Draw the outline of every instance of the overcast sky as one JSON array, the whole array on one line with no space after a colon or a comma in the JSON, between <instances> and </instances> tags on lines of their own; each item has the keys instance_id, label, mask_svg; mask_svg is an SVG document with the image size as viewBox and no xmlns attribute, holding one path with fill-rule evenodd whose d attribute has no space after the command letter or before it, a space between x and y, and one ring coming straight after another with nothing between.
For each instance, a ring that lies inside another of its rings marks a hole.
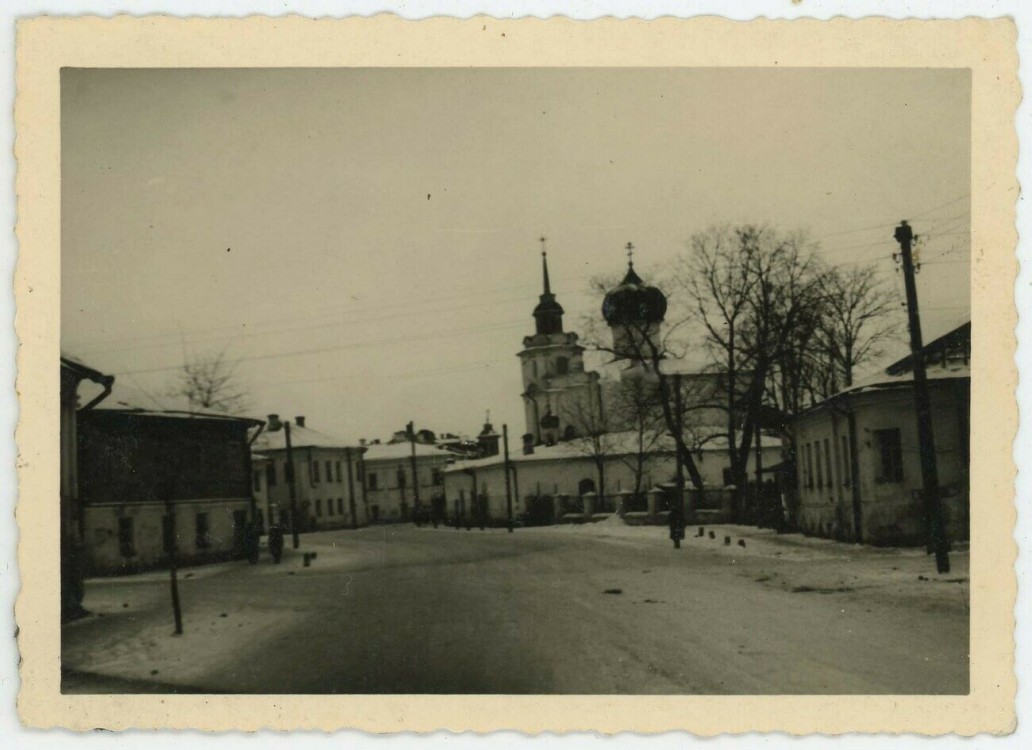
<instances>
[{"instance_id":1,"label":"overcast sky","mask_svg":"<svg viewBox=\"0 0 1032 750\"><path fill-rule=\"evenodd\" d=\"M565 308L568 331L599 307L587 280L623 272L626 241L636 244L636 269L646 278L685 250L687 238L712 223L758 222L811 232L831 264L876 261L887 283L902 294L902 282L894 271L892 229L904 217L928 238L918 281L926 341L966 318L969 301L970 85L966 71L891 70L624 69L295 70L65 70L62 79L62 348L88 364L156 397L166 391L184 359L225 351L251 394L254 414L308 415L309 425L351 437L385 437L411 420L432 430L475 433L489 408L497 428L506 421L517 440L524 430L517 351L534 326L531 313L541 289L539 235L547 236L553 290Z\"/></svg>"}]
</instances>

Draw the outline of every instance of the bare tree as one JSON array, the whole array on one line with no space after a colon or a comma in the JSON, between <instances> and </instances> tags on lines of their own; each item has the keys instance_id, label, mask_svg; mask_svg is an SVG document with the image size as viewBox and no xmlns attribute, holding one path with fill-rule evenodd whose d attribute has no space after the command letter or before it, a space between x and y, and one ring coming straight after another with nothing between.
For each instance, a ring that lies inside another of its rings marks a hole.
<instances>
[{"instance_id":1,"label":"bare tree","mask_svg":"<svg viewBox=\"0 0 1032 750\"><path fill-rule=\"evenodd\" d=\"M663 364L674 352L688 320L686 316L680 316L662 328L632 320L625 321L627 335L618 347L613 344L609 334L595 315L584 319L584 345L595 352L611 355L620 366L630 366L640 370L639 375L655 384L656 399L667 433L675 440L675 448L695 487L701 489L703 485L702 478L683 433L680 429L674 395L673 377L664 371ZM613 286L603 279L592 282L592 288L602 294Z\"/></svg>"},{"instance_id":2,"label":"bare tree","mask_svg":"<svg viewBox=\"0 0 1032 750\"><path fill-rule=\"evenodd\" d=\"M701 330L703 339L714 361L714 369L723 376L728 446L733 484L743 486L752 442L762 418L769 381L779 373L797 379L798 371L787 373L783 365L792 359L790 354L807 349L816 321L812 314L824 297L820 284L822 271L812 247L800 233L780 233L769 228L748 226L712 228L691 238L691 253L682 259L680 278L687 296L696 303L691 315Z\"/></svg>"},{"instance_id":3,"label":"bare tree","mask_svg":"<svg viewBox=\"0 0 1032 750\"><path fill-rule=\"evenodd\" d=\"M664 422L657 389L647 380L640 378L632 378L615 384L607 401L607 407L611 416L611 425L624 433L624 439L619 451L619 459L632 473L634 485L632 492L635 497L640 495L646 470L664 436Z\"/></svg>"},{"instance_id":4,"label":"bare tree","mask_svg":"<svg viewBox=\"0 0 1032 750\"><path fill-rule=\"evenodd\" d=\"M832 391L837 384L847 388L852 385L855 367L882 355L881 345L898 331L898 321L891 315L896 309L893 292L879 279L875 265L853 267L846 271L836 268L831 269L821 276L821 285L825 298L831 302L822 306L822 314L817 337L832 366Z\"/></svg>"},{"instance_id":5,"label":"bare tree","mask_svg":"<svg viewBox=\"0 0 1032 750\"><path fill-rule=\"evenodd\" d=\"M600 505L604 504L606 493L606 460L616 452L618 436L611 430L612 424L606 410L600 400L589 396L588 398L573 399L564 405L565 417L574 434L568 442L577 447L579 451L590 458L596 470L597 483L596 487Z\"/></svg>"},{"instance_id":6,"label":"bare tree","mask_svg":"<svg viewBox=\"0 0 1032 750\"><path fill-rule=\"evenodd\" d=\"M194 408L230 414L242 412L249 407L249 397L236 375L236 364L226 359L226 349L216 355L198 358L185 362L179 372L177 382L168 392L169 397L184 398Z\"/></svg>"}]
</instances>

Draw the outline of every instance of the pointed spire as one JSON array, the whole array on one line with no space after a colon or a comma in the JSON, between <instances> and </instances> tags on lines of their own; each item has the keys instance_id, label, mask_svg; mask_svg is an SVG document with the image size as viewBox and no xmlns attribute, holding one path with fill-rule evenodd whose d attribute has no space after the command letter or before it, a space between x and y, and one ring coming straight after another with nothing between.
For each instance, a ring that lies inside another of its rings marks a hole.
<instances>
[{"instance_id":1,"label":"pointed spire","mask_svg":"<svg viewBox=\"0 0 1032 750\"><path fill-rule=\"evenodd\" d=\"M543 235L540 239L542 248L543 268L544 294L547 295L551 294L550 289L550 284L547 263L547 254L545 247L546 238Z\"/></svg>"},{"instance_id":2,"label":"pointed spire","mask_svg":"<svg viewBox=\"0 0 1032 750\"><path fill-rule=\"evenodd\" d=\"M533 314L536 320L536 334L554 334L563 332L562 318L564 310L556 300L555 295L551 292L547 261L547 253L545 249L546 238L542 236L539 240L542 246L543 292L540 296L539 304L535 308Z\"/></svg>"}]
</instances>

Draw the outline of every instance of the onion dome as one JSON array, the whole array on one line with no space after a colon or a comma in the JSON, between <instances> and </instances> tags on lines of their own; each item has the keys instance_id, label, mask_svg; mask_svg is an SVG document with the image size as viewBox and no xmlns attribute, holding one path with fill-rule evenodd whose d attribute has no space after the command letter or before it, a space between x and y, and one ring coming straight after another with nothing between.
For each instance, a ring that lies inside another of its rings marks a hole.
<instances>
[{"instance_id":1,"label":"onion dome","mask_svg":"<svg viewBox=\"0 0 1032 750\"><path fill-rule=\"evenodd\" d=\"M603 317L610 326L658 324L663 321L667 308L667 298L659 289L644 282L634 271L633 261L629 259L627 273L621 283L606 294L602 307ZM629 257L634 247L628 242Z\"/></svg>"}]
</instances>

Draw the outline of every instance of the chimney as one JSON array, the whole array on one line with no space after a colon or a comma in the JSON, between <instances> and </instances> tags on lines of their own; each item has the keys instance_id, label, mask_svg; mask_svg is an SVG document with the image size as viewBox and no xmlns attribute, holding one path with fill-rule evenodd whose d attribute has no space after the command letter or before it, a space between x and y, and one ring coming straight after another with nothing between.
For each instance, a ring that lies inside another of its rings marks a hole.
<instances>
[{"instance_id":1,"label":"chimney","mask_svg":"<svg viewBox=\"0 0 1032 750\"><path fill-rule=\"evenodd\" d=\"M295 416L295 423L297 427L305 428L305 416Z\"/></svg>"},{"instance_id":2,"label":"chimney","mask_svg":"<svg viewBox=\"0 0 1032 750\"><path fill-rule=\"evenodd\" d=\"M359 438L359 443L360 447L365 447L367 444L367 439L363 438Z\"/></svg>"},{"instance_id":3,"label":"chimney","mask_svg":"<svg viewBox=\"0 0 1032 750\"><path fill-rule=\"evenodd\" d=\"M523 435L522 439L523 441L523 455L529 455L533 454L534 450L534 436L529 433Z\"/></svg>"},{"instance_id":4,"label":"chimney","mask_svg":"<svg viewBox=\"0 0 1032 750\"><path fill-rule=\"evenodd\" d=\"M267 426L269 430L274 432L279 430L281 427L281 423L278 414L269 414L267 420Z\"/></svg>"}]
</instances>

